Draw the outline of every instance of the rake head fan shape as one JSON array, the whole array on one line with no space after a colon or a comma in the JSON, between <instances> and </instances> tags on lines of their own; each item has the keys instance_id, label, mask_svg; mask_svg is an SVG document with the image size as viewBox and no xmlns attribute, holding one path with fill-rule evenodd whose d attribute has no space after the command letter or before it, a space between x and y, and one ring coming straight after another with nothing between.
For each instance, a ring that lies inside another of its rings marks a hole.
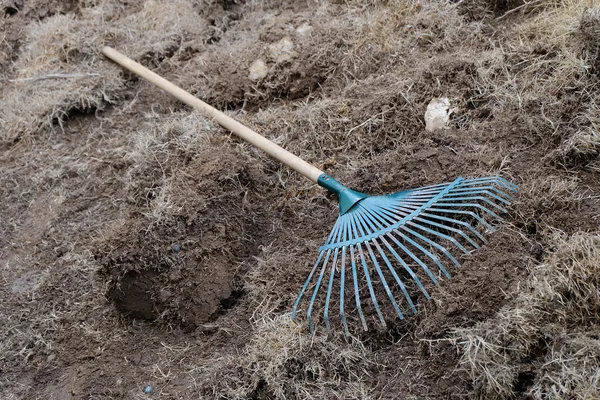
<instances>
[{"instance_id":1,"label":"rake head fan shape","mask_svg":"<svg viewBox=\"0 0 600 400\"><path fill-rule=\"evenodd\" d=\"M381 323L385 325L381 304L391 305L399 319L404 317L402 309L416 313L414 293L420 293L428 300L430 296L425 288L429 281L437 284L441 276L450 277L448 265L460 265L452 253L458 251L468 254L487 242L480 230L493 230L488 220L499 218L496 213L506 211L503 207L512 201L510 193L517 191L517 186L500 177L468 179L458 178L452 182L380 196L371 196L348 189L322 171L185 91L110 47L102 49L104 55L187 104L202 111L222 126L336 195L339 200L340 214L325 244L319 250L319 255L293 307L292 318L296 316L303 298L308 298L307 318L310 331L314 330L313 316L318 305L323 305L323 318L327 327L331 326L330 311L337 301L341 321L345 334L349 333L346 309L355 308L363 327L367 330L367 320L363 307L365 300L371 304ZM375 288L383 288L378 300ZM386 296L389 301L380 303Z\"/></svg>"},{"instance_id":2,"label":"rake head fan shape","mask_svg":"<svg viewBox=\"0 0 600 400\"><path fill-rule=\"evenodd\" d=\"M406 281L410 279L426 299L430 298L419 276L425 277L435 284L439 283L439 275L450 277L448 265L460 266L453 254L453 250L468 254L487 242L477 227L490 231L494 229L486 219L499 219L498 212L506 212L503 206L508 205L512 199L510 193L517 191L517 186L500 177L469 179L459 178L450 183L429 186L382 196L368 196L346 188L328 176L320 178L320 185L337 194L340 202L340 214L326 242L319 250L319 255L293 307L292 318L296 317L302 298L308 297L307 318L310 330L314 330L313 314L317 298L321 290L325 291L323 318L326 326L330 329L331 302L337 300L341 322L347 335L346 303L353 302L363 327L367 331L367 324L361 303L361 287L365 286L372 305L382 325L386 324L375 291L377 282L400 319L404 319L403 308L416 314L416 308ZM352 288L354 300L347 297L348 286ZM391 285L396 285L400 296L394 295ZM338 299L333 300L335 287Z\"/></svg>"}]
</instances>

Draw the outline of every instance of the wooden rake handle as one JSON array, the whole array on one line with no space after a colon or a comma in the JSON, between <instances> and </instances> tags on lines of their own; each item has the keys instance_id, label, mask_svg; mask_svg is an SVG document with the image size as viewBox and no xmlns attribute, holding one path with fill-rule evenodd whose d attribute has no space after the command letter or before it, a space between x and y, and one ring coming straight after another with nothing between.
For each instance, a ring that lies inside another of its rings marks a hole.
<instances>
[{"instance_id":1,"label":"wooden rake handle","mask_svg":"<svg viewBox=\"0 0 600 400\"><path fill-rule=\"evenodd\" d=\"M218 124L232 132L239 137L249 142L273 157L316 183L319 177L324 172L279 146L249 128L197 98L181 88L110 47L103 47L102 52L105 56L165 91L186 104L202 111L209 117L214 119Z\"/></svg>"}]
</instances>

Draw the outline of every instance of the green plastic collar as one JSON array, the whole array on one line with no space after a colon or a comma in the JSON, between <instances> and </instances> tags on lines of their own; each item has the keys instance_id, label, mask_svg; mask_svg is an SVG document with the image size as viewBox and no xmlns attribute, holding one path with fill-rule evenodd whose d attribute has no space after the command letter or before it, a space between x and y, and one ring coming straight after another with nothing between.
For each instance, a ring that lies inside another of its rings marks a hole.
<instances>
[{"instance_id":1,"label":"green plastic collar","mask_svg":"<svg viewBox=\"0 0 600 400\"><path fill-rule=\"evenodd\" d=\"M328 175L327 174L323 174L318 177L318 184L333 193L337 195L339 202L339 214L343 215L351 209L356 204L365 198L370 196L365 194L349 189Z\"/></svg>"}]
</instances>

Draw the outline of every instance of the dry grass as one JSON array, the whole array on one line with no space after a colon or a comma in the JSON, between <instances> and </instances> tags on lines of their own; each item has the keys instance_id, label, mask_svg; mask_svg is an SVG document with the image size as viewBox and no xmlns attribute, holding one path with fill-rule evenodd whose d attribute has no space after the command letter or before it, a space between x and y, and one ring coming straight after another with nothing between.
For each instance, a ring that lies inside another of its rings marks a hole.
<instances>
[{"instance_id":1,"label":"dry grass","mask_svg":"<svg viewBox=\"0 0 600 400\"><path fill-rule=\"evenodd\" d=\"M264 249L253 270L247 275L245 286L248 291L254 312L251 319L252 331L249 342L238 354L220 357L207 363L211 367L203 367L193 372L203 376L207 383L206 390L215 398L240 399L252 398L297 399L374 399L373 389L366 379L374 365L371 352L356 338L344 338L341 332L333 333L320 332L312 336L292 321L289 314L277 312L283 302L281 298L272 296L273 282L267 280L265 271L278 267L282 259L289 259L284 250L275 250L269 247Z\"/></svg>"},{"instance_id":2,"label":"dry grass","mask_svg":"<svg viewBox=\"0 0 600 400\"><path fill-rule=\"evenodd\" d=\"M0 106L0 141L11 142L32 137L40 132L62 126L62 122L74 112L91 113L117 101L125 83L123 71L100 55L100 49L107 44L115 46L134 58L155 62L178 49L182 51L187 48L187 42L207 33L207 26L199 20L193 3L188 1L147 1L139 12L120 18L118 2L107 0L80 6L81 17L73 14L56 15L28 26L24 46L12 67L12 84L5 87L4 100Z\"/></svg>"},{"instance_id":3,"label":"dry grass","mask_svg":"<svg viewBox=\"0 0 600 400\"><path fill-rule=\"evenodd\" d=\"M549 107L561 104L554 91L572 91L585 99L570 136L564 138L564 153L590 158L598 152L598 103L593 73L598 57L595 45L597 8L586 9L586 1L541 2L505 34L488 37L491 29L481 21L468 21L456 3L407 0L321 3L313 13L265 15L261 2L248 2L241 19L208 26L198 16L215 5L210 1L151 1L124 17L117 0L80 2L79 14L56 15L30 25L18 57L5 75L16 81L5 84L0 112L0 141L11 143L52 132L73 114L113 108L110 118L123 124L109 133L115 142L87 143L76 152L57 157L52 150L27 164L31 188L46 185L62 206L88 196L91 189L72 195L82 186L93 186L98 172L119 180L111 189L123 197L110 199L123 221L131 215L143 215L146 230L191 219L193 214L205 212L203 201L214 195L185 188L189 163L208 154L246 155L264 178L240 183L236 174L253 170L246 159L232 173L225 164L219 183L233 182L235 197L221 204L232 209L247 200L247 185L257 197L253 201L271 217L262 228L283 232L290 219L331 206L319 188L246 145L222 135L220 129L195 112L167 110L173 103L141 116L132 89L134 80L97 53L103 44L110 44L218 105L236 108L232 115L321 168L339 172L345 182L384 187L387 178L366 171L376 160L381 169L404 162L399 151L411 144L433 147L434 143L420 140L424 107L433 95L464 83L445 80L444 65L454 56L469 60L481 49L477 73L477 89L501 113L533 114L526 105L538 101ZM15 313L0 316L0 362L40 370L61 365L53 357L73 352L61 342L63 331L78 336L116 358L137 343L141 333L164 341L149 350L151 362L141 366L125 365L127 398L149 398L137 387L150 378L169 395L181 392L224 398L377 398L376 353L357 340L322 331L311 337L291 322L286 311L294 292L274 285L298 286L286 271L311 249L318 247L320 238L293 237L293 243L267 246L258 258L243 261L251 268L243 284L252 317L243 312L244 328L221 316L217 334L169 336L177 326L149 326L139 330L136 322L122 321L104 297L106 290L95 272L99 267L86 252L75 252L75 246L93 247L95 242L80 232L87 227L86 217L74 222L61 215L71 238L49 238L48 252L57 240L68 242L67 251L44 272L42 286L51 302L45 303L26 293L14 303ZM526 392L538 398L598 397L598 314L599 243L594 235L581 233L570 237L556 233L548 259L533 271L530 281L513 304L502 309L497 316L470 329L455 331L463 353L462 367L468 369L482 398L504 398L524 392L517 384L533 365L537 372ZM528 177L514 215L523 222L540 224L556 210L576 206L586 197L579 179L545 175L537 178ZM287 63L272 59L267 49L283 35L291 35L296 57ZM250 82L246 70L256 58L265 58L270 74L262 82ZM430 159L410 167L402 184L424 180L419 168L437 157L424 156ZM560 132L563 122L544 107L539 117L554 132ZM248 32L226 28L265 17L265 25ZM95 210L93 203L65 214L87 213L97 219L115 216ZM464 151L500 154L502 146L491 142ZM99 361L68 359L64 363L86 363L92 373L79 379L93 379ZM232 333L246 336L230 348L218 341ZM113 225L89 222L101 237L106 230L119 235ZM266 195L268 184L288 206L284 207ZM208 218L192 236L198 238L211 228ZM436 146L444 150L459 142L444 137ZM9 287L13 272L1 271L2 286ZM224 346L217 350L201 348L204 340ZM231 209L214 214L230 224ZM296 30L308 21L312 28L306 36ZM240 151L227 153L220 146L238 146ZM19 221L12 221L11 233L24 227ZM165 288L175 291L184 283ZM68 370L59 380L68 381ZM414 366L422 359L415 353Z\"/></svg>"},{"instance_id":4,"label":"dry grass","mask_svg":"<svg viewBox=\"0 0 600 400\"><path fill-rule=\"evenodd\" d=\"M527 284L513 302L502 309L494 318L470 328L456 330L455 335L463 354L461 363L470 373L482 398L504 398L527 393L535 398L562 398L593 399L600 395L599 377L600 345L597 334L600 323L600 239L596 234L578 233L570 237L555 231L551 241L554 248L543 264L534 268ZM528 372L534 374L529 383L525 377Z\"/></svg>"}]
</instances>

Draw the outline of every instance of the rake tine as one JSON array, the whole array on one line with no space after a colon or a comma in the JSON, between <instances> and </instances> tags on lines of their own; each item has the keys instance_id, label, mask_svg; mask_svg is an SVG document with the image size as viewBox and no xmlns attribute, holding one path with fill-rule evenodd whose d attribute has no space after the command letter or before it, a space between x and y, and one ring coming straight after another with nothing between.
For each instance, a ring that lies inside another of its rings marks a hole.
<instances>
[{"instance_id":1,"label":"rake tine","mask_svg":"<svg viewBox=\"0 0 600 400\"><path fill-rule=\"evenodd\" d=\"M472 217L482 224L486 229L491 231L495 229L481 217L475 213L471 211L459 210L455 210L436 208L429 208L428 211L444 213L457 214L468 215Z\"/></svg>"},{"instance_id":2,"label":"rake tine","mask_svg":"<svg viewBox=\"0 0 600 400\"><path fill-rule=\"evenodd\" d=\"M411 276L425 296L429 299L429 296L418 278L412 270L394 250L389 243L385 240L383 236L378 237L384 243L385 243L389 250ZM401 288L414 313L417 313L411 300L395 270L376 241L374 241L387 265L395 279ZM374 209L369 211L384 224L384 219L389 219L390 217L378 212ZM432 243L446 253L452 261L458 265L458 263L442 246ZM390 233L386 233L392 240L396 241L394 237ZM377 206L381 211L385 211L381 206ZM437 284L436 278L432 278L435 284ZM394 231L400 235L403 235L395 229ZM388 211L385 212L388 214L396 215Z\"/></svg>"},{"instance_id":3,"label":"rake tine","mask_svg":"<svg viewBox=\"0 0 600 400\"><path fill-rule=\"evenodd\" d=\"M319 264L323 256L324 252L325 251L321 251L318 258L313 267L299 294L295 303L292 309L291 319L294 320L297 312L298 306L305 292L308 287ZM326 244L330 244L335 234L339 228L342 223L342 218L338 218L334 226L327 239Z\"/></svg>"},{"instance_id":4,"label":"rake tine","mask_svg":"<svg viewBox=\"0 0 600 400\"><path fill-rule=\"evenodd\" d=\"M327 328L330 329L328 318L328 310L332 287L335 274L335 267L336 267L339 250L336 247L333 261L331 265L329 284L327 290L326 300L324 312L324 316ZM329 259L330 255L328 254L313 294L307 316L312 333L312 321L311 314L314 303L325 271L327 262ZM343 222L335 224L333 234L331 238L334 243L340 242L343 232Z\"/></svg>"},{"instance_id":5,"label":"rake tine","mask_svg":"<svg viewBox=\"0 0 600 400\"><path fill-rule=\"evenodd\" d=\"M438 257L428 251L423 247L407 236L403 234L395 228L394 232L401 236L405 240L418 249L435 262L438 267L447 278L451 278L449 273L440 261Z\"/></svg>"},{"instance_id":6,"label":"rake tine","mask_svg":"<svg viewBox=\"0 0 600 400\"><path fill-rule=\"evenodd\" d=\"M509 205L510 203L511 202L487 190L481 190L481 188L477 188L479 189L466 191L458 193L450 192L447 197L453 200L458 197L460 196L471 195L486 195L495 199L504 204Z\"/></svg>"},{"instance_id":7,"label":"rake tine","mask_svg":"<svg viewBox=\"0 0 600 400\"><path fill-rule=\"evenodd\" d=\"M314 306L315 301L318 294L324 273L331 254L331 249L327 250L327 254L323 263L323 265L313 292L309 305L307 312L307 318L309 325L309 329L312 334L314 331L314 327L312 319L312 310Z\"/></svg>"},{"instance_id":8,"label":"rake tine","mask_svg":"<svg viewBox=\"0 0 600 400\"><path fill-rule=\"evenodd\" d=\"M449 236L442 233L423 226L412 221L407 222L407 224L411 224L410 225L425 231L426 232L433 235L438 236L451 242L466 254L470 254L470 251L469 251L461 244L455 239Z\"/></svg>"},{"instance_id":9,"label":"rake tine","mask_svg":"<svg viewBox=\"0 0 600 400\"><path fill-rule=\"evenodd\" d=\"M448 277L450 277L450 275L446 269L441 263L437 257L425 249L420 245L405 235L400 232L396 229L394 230L398 235L418 249L435 262L443 273ZM377 218L379 221L384 222L379 218L381 218L379 214L376 209L372 209L369 211L373 217ZM381 227L383 225L377 224Z\"/></svg>"},{"instance_id":10,"label":"rake tine","mask_svg":"<svg viewBox=\"0 0 600 400\"><path fill-rule=\"evenodd\" d=\"M325 253L325 251L321 251L318 258L313 267L298 296L296 301L292 309L291 320L295 320L296 315L298 307L299 304L306 290L309 285L316 270L322 258Z\"/></svg>"},{"instance_id":11,"label":"rake tine","mask_svg":"<svg viewBox=\"0 0 600 400\"><path fill-rule=\"evenodd\" d=\"M475 200L475 201L479 200L489 204L496 208L502 212L507 212L507 210L488 199L482 196L469 196L465 197L453 197L447 200L454 201L458 201L456 200L465 201Z\"/></svg>"},{"instance_id":12,"label":"rake tine","mask_svg":"<svg viewBox=\"0 0 600 400\"><path fill-rule=\"evenodd\" d=\"M350 335L349 334L347 322L344 310L345 282L346 258L347 247L343 245L342 250L342 256L340 278L340 316L344 330L346 336ZM343 239L344 243L348 238L348 225L347 218L344 219Z\"/></svg>"},{"instance_id":13,"label":"rake tine","mask_svg":"<svg viewBox=\"0 0 600 400\"><path fill-rule=\"evenodd\" d=\"M379 307L374 291L367 265L362 248L361 243L358 243L357 246L361 260L364 272L372 302L382 325L386 326L385 320ZM355 235L358 237L357 230L356 232L357 226L360 231L362 236L365 236L361 226L356 219L356 213L351 216L353 217L355 223L354 227L355 231Z\"/></svg>"},{"instance_id":14,"label":"rake tine","mask_svg":"<svg viewBox=\"0 0 600 400\"><path fill-rule=\"evenodd\" d=\"M454 228L446 225L437 223L424 218L419 217L415 217L414 220L421 222L443 229L454 232L454 233L459 235L472 245L475 249L479 249L480 245L478 244L462 231L459 229Z\"/></svg>"},{"instance_id":15,"label":"rake tine","mask_svg":"<svg viewBox=\"0 0 600 400\"><path fill-rule=\"evenodd\" d=\"M385 254L383 250L377 242L378 241L374 241L374 243L386 265L392 274L396 282L399 286L413 313L416 314L416 308L414 304L407 291L405 286L400 279L388 258Z\"/></svg>"},{"instance_id":16,"label":"rake tine","mask_svg":"<svg viewBox=\"0 0 600 400\"><path fill-rule=\"evenodd\" d=\"M497 214L485 207L477 203L454 203L440 202L435 204L438 206L453 207L468 207L477 208L482 210L490 215L495 218L500 219L501 219L501 217L497 215Z\"/></svg>"},{"instance_id":17,"label":"rake tine","mask_svg":"<svg viewBox=\"0 0 600 400\"><path fill-rule=\"evenodd\" d=\"M360 301L360 300L357 271L354 252L354 247L352 244L350 247L351 262L352 266L353 278L355 297L356 304L363 327L366 332L368 330L366 322Z\"/></svg>"},{"instance_id":18,"label":"rake tine","mask_svg":"<svg viewBox=\"0 0 600 400\"><path fill-rule=\"evenodd\" d=\"M398 262L402 265L405 270L417 284L417 285L428 301L430 297L428 293L425 289L420 280L413 271L393 248L390 244L384 237L380 237L380 239L386 246L390 252ZM392 237L388 232L387 237Z\"/></svg>"},{"instance_id":19,"label":"rake tine","mask_svg":"<svg viewBox=\"0 0 600 400\"><path fill-rule=\"evenodd\" d=\"M466 255L471 253L467 250L457 241L455 239L441 233L419 225L416 225L429 233L445 238L453 243L462 250ZM476 248L480 247L461 231L453 228L442 225L437 224L434 222L428 221L430 224L439 226L449 230L454 231L463 237ZM385 210L390 214L391 213L400 216L399 212L405 213L407 216L410 209L407 210L402 207L397 205L393 212L383 207L379 206L381 208ZM442 250L455 264L459 265L457 261L452 257L446 249L442 248ZM412 223L410 221L406 223Z\"/></svg>"},{"instance_id":20,"label":"rake tine","mask_svg":"<svg viewBox=\"0 0 600 400\"><path fill-rule=\"evenodd\" d=\"M400 319L405 319L392 293L386 280L373 252L369 242L365 242L365 246L366 246L372 261L375 267L380 279L385 291L393 306L397 314ZM372 240L375 242L375 239Z\"/></svg>"},{"instance_id":21,"label":"rake tine","mask_svg":"<svg viewBox=\"0 0 600 400\"><path fill-rule=\"evenodd\" d=\"M366 246L374 266L378 274L385 291L389 298L400 319L404 318L402 313L399 308L396 302L387 282L379 265L368 241L366 241L364 246ZM366 217L369 215L362 213L358 214L358 218L362 220L362 224L366 231L370 234L382 228L380 224L380 228L376 228L373 224L374 221ZM377 239L372 239L375 244ZM372 229L368 229L367 225L371 228Z\"/></svg>"},{"instance_id":22,"label":"rake tine","mask_svg":"<svg viewBox=\"0 0 600 400\"><path fill-rule=\"evenodd\" d=\"M328 285L326 298L324 310L324 317L326 328L330 330L329 315L329 306L333 285L335 274L335 269L337 265L339 249L335 249L334 258L332 264L330 272L329 284Z\"/></svg>"},{"instance_id":23,"label":"rake tine","mask_svg":"<svg viewBox=\"0 0 600 400\"><path fill-rule=\"evenodd\" d=\"M513 184L509 182L505 179L501 177L487 177L485 178L479 178L466 180L462 182L459 186L463 187L466 186L470 186L482 184L492 183L505 188L510 191L514 193L518 191L518 186Z\"/></svg>"},{"instance_id":24,"label":"rake tine","mask_svg":"<svg viewBox=\"0 0 600 400\"><path fill-rule=\"evenodd\" d=\"M469 194L473 193L475 194L478 192L486 193L489 191L494 192L498 199L509 204L509 202L513 200L513 197L494 186L476 186L474 187L459 187L454 189L449 192L452 194L458 194L460 193L465 194ZM491 195L493 194L488 193L490 196L495 197Z\"/></svg>"},{"instance_id":25,"label":"rake tine","mask_svg":"<svg viewBox=\"0 0 600 400\"><path fill-rule=\"evenodd\" d=\"M426 265L407 248L403 245L392 235L389 232L387 235L397 246L423 269L432 281L433 283L437 285L438 281Z\"/></svg>"},{"instance_id":26,"label":"rake tine","mask_svg":"<svg viewBox=\"0 0 600 400\"><path fill-rule=\"evenodd\" d=\"M345 290L345 280L346 258L346 254L347 248L345 245L342 249L342 261L340 277L340 316L345 334L347 337L349 334L348 327L346 318L344 310L344 304L345 298L344 300Z\"/></svg>"},{"instance_id":27,"label":"rake tine","mask_svg":"<svg viewBox=\"0 0 600 400\"><path fill-rule=\"evenodd\" d=\"M487 240L476 230L468 223L464 221L461 221L456 219L445 217L423 212L420 215L435 219L436 219L449 222L458 224L459 225L464 226L468 229L476 236L485 244L487 244Z\"/></svg>"},{"instance_id":28,"label":"rake tine","mask_svg":"<svg viewBox=\"0 0 600 400\"><path fill-rule=\"evenodd\" d=\"M457 267L461 265L460 264L451 254L446 248L442 246L428 238L416 232L405 226L400 227L406 231L410 233L421 240L424 241L430 245L433 246L445 254Z\"/></svg>"}]
</instances>

